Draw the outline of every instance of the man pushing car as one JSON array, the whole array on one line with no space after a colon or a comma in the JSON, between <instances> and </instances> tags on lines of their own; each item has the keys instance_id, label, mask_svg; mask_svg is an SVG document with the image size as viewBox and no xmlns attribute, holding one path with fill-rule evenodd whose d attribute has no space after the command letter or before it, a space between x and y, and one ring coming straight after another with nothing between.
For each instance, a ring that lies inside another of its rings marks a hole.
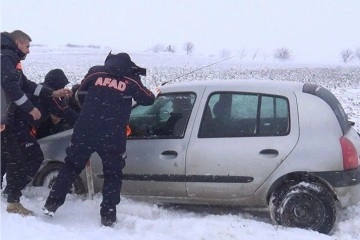
<instances>
[{"instance_id":1,"label":"man pushing car","mask_svg":"<svg viewBox=\"0 0 360 240\"><path fill-rule=\"evenodd\" d=\"M126 129L129 119L133 98L138 104L145 105L152 105L156 96L142 84L140 75L146 75L146 69L138 67L135 63L132 62L129 55L125 53L120 53L115 55L110 53L106 58L104 66L97 66L89 69L89 73L85 77L77 91L77 95L79 102L82 106L80 114L74 128L70 146L66 150L65 164L61 168L47 199L43 209L45 214L53 216L56 210L63 204L68 193L75 178L84 168L92 153L97 152L102 159L104 176L103 195L103 199L100 206L101 225L112 227L116 221L116 207L120 202L120 195L122 174L122 170L125 166L126 150Z\"/></svg>"}]
</instances>

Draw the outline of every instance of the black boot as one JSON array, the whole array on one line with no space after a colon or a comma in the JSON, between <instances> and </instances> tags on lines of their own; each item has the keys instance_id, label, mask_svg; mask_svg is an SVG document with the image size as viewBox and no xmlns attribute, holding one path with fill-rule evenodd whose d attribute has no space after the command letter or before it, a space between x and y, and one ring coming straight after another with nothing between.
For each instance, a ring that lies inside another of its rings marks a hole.
<instances>
[{"instance_id":1,"label":"black boot","mask_svg":"<svg viewBox=\"0 0 360 240\"><path fill-rule=\"evenodd\" d=\"M116 216L101 216L101 222L102 226L111 227L113 227L117 221L117 220Z\"/></svg>"},{"instance_id":2,"label":"black boot","mask_svg":"<svg viewBox=\"0 0 360 240\"><path fill-rule=\"evenodd\" d=\"M43 208L42 208L45 215L52 217L53 217L56 211L60 206L61 205L57 204L54 200L53 202L52 199L48 198Z\"/></svg>"}]
</instances>

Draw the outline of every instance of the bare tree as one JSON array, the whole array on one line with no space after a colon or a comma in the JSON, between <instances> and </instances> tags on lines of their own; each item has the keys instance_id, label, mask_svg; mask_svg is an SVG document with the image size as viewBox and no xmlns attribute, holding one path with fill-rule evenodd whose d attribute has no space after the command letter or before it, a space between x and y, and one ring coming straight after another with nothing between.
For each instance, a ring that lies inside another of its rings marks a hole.
<instances>
[{"instance_id":1,"label":"bare tree","mask_svg":"<svg viewBox=\"0 0 360 240\"><path fill-rule=\"evenodd\" d=\"M168 45L165 50L166 52L175 53L176 51L174 46L170 45Z\"/></svg>"},{"instance_id":2,"label":"bare tree","mask_svg":"<svg viewBox=\"0 0 360 240\"><path fill-rule=\"evenodd\" d=\"M252 57L253 62L257 56L259 50L257 49L254 53Z\"/></svg>"},{"instance_id":3,"label":"bare tree","mask_svg":"<svg viewBox=\"0 0 360 240\"><path fill-rule=\"evenodd\" d=\"M152 48L153 52L155 52L156 53L164 51L164 46L161 44L157 44Z\"/></svg>"},{"instance_id":4,"label":"bare tree","mask_svg":"<svg viewBox=\"0 0 360 240\"><path fill-rule=\"evenodd\" d=\"M340 54L344 63L346 63L350 61L354 58L354 54L352 50L350 49L345 49L340 53L342 54Z\"/></svg>"},{"instance_id":5,"label":"bare tree","mask_svg":"<svg viewBox=\"0 0 360 240\"><path fill-rule=\"evenodd\" d=\"M289 49L285 48L279 48L275 50L274 55L274 59L282 61L286 61L290 59L291 57L291 53Z\"/></svg>"},{"instance_id":6,"label":"bare tree","mask_svg":"<svg viewBox=\"0 0 360 240\"><path fill-rule=\"evenodd\" d=\"M191 54L193 52L194 48L194 44L191 42L186 42L184 45L184 50L186 51L187 55Z\"/></svg>"},{"instance_id":7,"label":"bare tree","mask_svg":"<svg viewBox=\"0 0 360 240\"><path fill-rule=\"evenodd\" d=\"M239 55L241 60L245 58L247 54L245 49L242 49L242 51L240 51Z\"/></svg>"},{"instance_id":8,"label":"bare tree","mask_svg":"<svg viewBox=\"0 0 360 240\"><path fill-rule=\"evenodd\" d=\"M358 59L360 62L360 47L355 50L355 55Z\"/></svg>"}]
</instances>

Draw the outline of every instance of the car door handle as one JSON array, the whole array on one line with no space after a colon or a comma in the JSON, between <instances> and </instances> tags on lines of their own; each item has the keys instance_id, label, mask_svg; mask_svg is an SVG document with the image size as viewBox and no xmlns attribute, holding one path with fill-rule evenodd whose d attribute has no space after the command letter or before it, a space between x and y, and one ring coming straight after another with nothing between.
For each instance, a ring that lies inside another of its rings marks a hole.
<instances>
[{"instance_id":1,"label":"car door handle","mask_svg":"<svg viewBox=\"0 0 360 240\"><path fill-rule=\"evenodd\" d=\"M177 157L178 155L178 153L176 151L168 150L163 152L162 151L161 156L162 156L166 158L167 159L172 159Z\"/></svg>"},{"instance_id":2,"label":"car door handle","mask_svg":"<svg viewBox=\"0 0 360 240\"><path fill-rule=\"evenodd\" d=\"M278 155L278 151L275 149L263 149L265 150L261 150L260 153L261 154L265 155L269 155L270 157L270 155L274 156L274 157Z\"/></svg>"}]
</instances>

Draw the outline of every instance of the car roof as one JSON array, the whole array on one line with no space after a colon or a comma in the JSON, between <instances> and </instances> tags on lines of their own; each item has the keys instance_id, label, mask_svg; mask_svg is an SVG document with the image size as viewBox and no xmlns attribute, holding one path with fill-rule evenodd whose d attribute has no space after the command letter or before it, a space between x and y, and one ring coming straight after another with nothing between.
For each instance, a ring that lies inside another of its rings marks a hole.
<instances>
[{"instance_id":1,"label":"car roof","mask_svg":"<svg viewBox=\"0 0 360 240\"><path fill-rule=\"evenodd\" d=\"M273 88L282 89L285 91L289 91L302 92L304 84L303 82L287 81L268 80L252 79L214 79L212 80L197 80L184 82L180 82L168 83L163 86L162 85L162 89L167 90L176 90L177 88L181 89L188 88L190 89L195 88L203 88L211 86L219 86L217 85L227 86L231 87L232 86L254 87L254 84L258 84L260 88Z\"/></svg>"}]
</instances>

